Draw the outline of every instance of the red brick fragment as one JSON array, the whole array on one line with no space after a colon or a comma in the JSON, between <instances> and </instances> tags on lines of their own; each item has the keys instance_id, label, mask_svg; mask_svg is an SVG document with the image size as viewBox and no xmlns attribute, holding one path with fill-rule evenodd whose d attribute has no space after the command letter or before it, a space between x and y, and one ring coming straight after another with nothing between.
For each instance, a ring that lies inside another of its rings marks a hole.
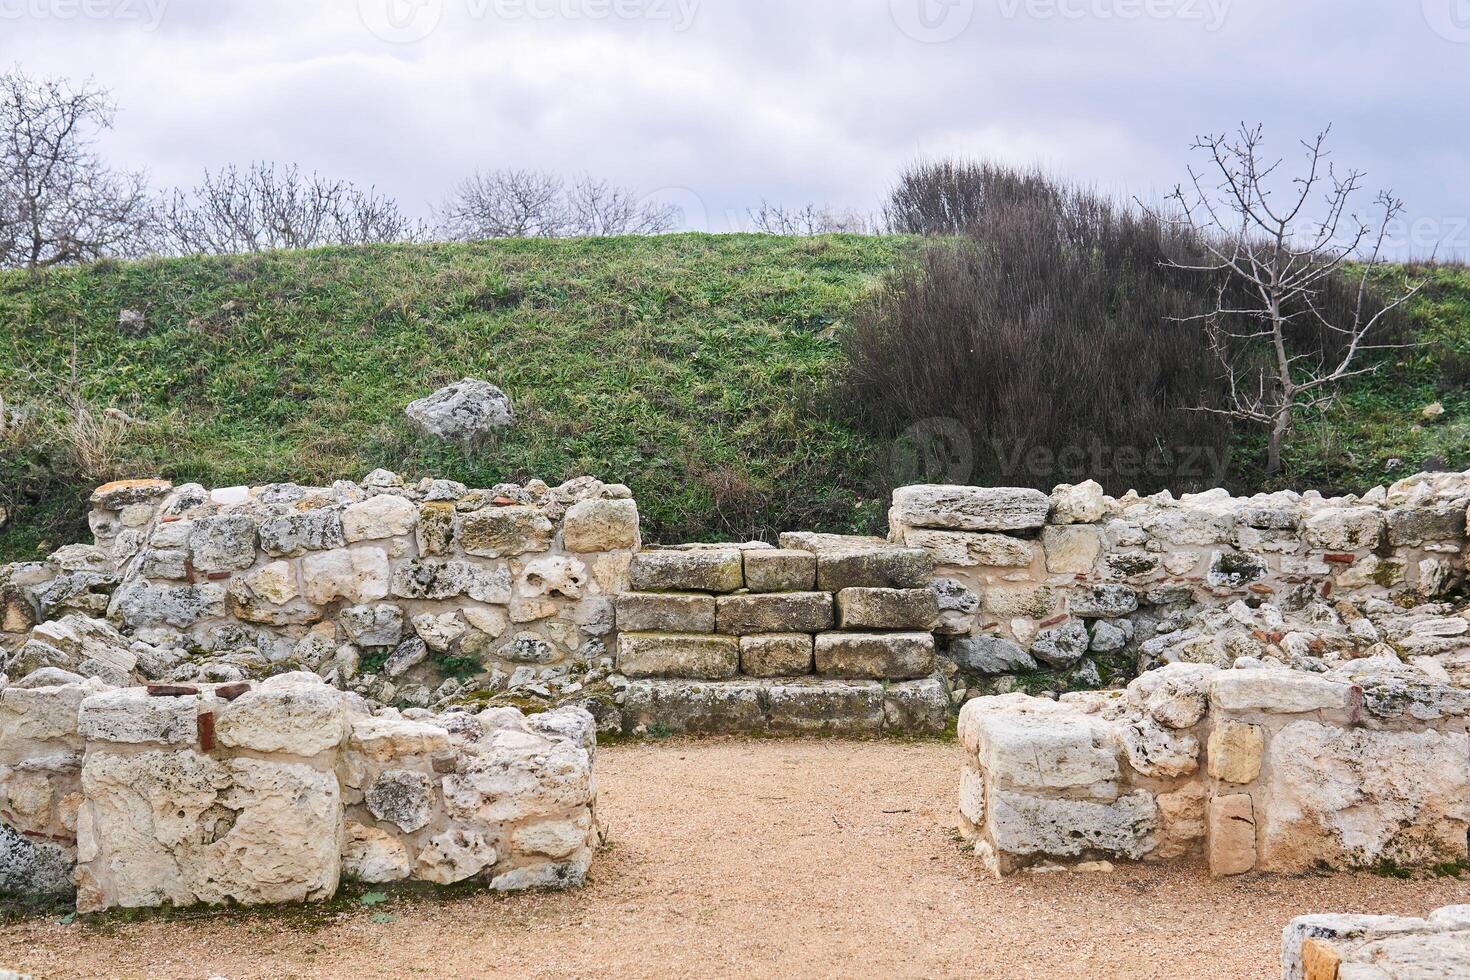
<instances>
[{"instance_id":1,"label":"red brick fragment","mask_svg":"<svg viewBox=\"0 0 1470 980\"><path fill-rule=\"evenodd\" d=\"M146 690L150 697L180 697L195 696L199 694L199 688L187 685L169 685L157 684L147 686Z\"/></svg>"},{"instance_id":2,"label":"red brick fragment","mask_svg":"<svg viewBox=\"0 0 1470 980\"><path fill-rule=\"evenodd\" d=\"M212 751L216 746L215 733L215 716L213 712L199 713L197 719L198 738L201 751L206 752Z\"/></svg>"}]
</instances>

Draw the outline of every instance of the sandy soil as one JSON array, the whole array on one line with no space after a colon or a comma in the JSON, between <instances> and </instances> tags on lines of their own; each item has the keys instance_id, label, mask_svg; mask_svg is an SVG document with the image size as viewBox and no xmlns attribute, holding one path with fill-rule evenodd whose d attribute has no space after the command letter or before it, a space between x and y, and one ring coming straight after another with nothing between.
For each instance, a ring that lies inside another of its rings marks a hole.
<instances>
[{"instance_id":1,"label":"sandy soil","mask_svg":"<svg viewBox=\"0 0 1470 980\"><path fill-rule=\"evenodd\" d=\"M1280 929L1295 915L1318 911L1416 913L1470 898L1470 885L1456 880L1396 881L1367 875L1211 882L1200 868L1122 869L1108 876L1029 875L999 883L984 878L950 829L960 753L950 745L750 741L684 742L604 748L598 760L603 809L612 844L595 865L590 886L580 892L510 896L483 894L436 901L399 897L380 907L219 916L187 920L58 924L47 918L0 927L0 963L44 976L369 977L403 976L620 977L714 976L1276 977Z\"/></svg>"}]
</instances>

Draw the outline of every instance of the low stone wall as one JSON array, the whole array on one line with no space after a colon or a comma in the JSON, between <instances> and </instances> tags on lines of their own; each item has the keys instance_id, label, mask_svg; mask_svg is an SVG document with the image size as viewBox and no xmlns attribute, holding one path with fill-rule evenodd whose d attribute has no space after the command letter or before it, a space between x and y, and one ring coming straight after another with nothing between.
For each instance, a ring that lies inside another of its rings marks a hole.
<instances>
[{"instance_id":1,"label":"low stone wall","mask_svg":"<svg viewBox=\"0 0 1470 980\"><path fill-rule=\"evenodd\" d=\"M1470 976L1470 905L1442 908L1423 918L1392 916L1313 915L1296 918L1284 932L1282 954L1282 980L1398 980L1402 978L1459 978Z\"/></svg>"},{"instance_id":2,"label":"low stone wall","mask_svg":"<svg viewBox=\"0 0 1470 980\"><path fill-rule=\"evenodd\" d=\"M761 544L688 546L639 552L630 564L630 591L617 597L618 673L631 681L624 698L625 723L641 731L655 726L676 732L808 732L859 735L894 730L935 733L946 728L950 705L947 689L935 677L935 646L931 628L939 612L935 593L928 588L932 565L925 553L891 547L880 540L790 533L780 549Z\"/></svg>"},{"instance_id":3,"label":"low stone wall","mask_svg":"<svg viewBox=\"0 0 1470 980\"><path fill-rule=\"evenodd\" d=\"M1202 611L1268 603L1288 614L1325 602L1387 600L1422 603L1450 595L1464 585L1467 566L1466 513L1470 503L1470 473L1423 474L1358 498L1287 492L1236 498L1221 490L1174 499L1171 495L1107 497L1096 483L1059 487L1051 496L1034 490L919 485L894 491L889 540L931 554L937 567L942 654L954 662L973 693L1000 693L1043 684L1058 690L1098 687L1165 663L1184 661L1228 666L1239 657L1311 658L1331 649L1313 632L1199 619ZM1378 643L1370 624L1356 635L1340 622L1343 645Z\"/></svg>"},{"instance_id":4,"label":"low stone wall","mask_svg":"<svg viewBox=\"0 0 1470 980\"><path fill-rule=\"evenodd\" d=\"M1204 857L1215 876L1263 872L1294 873L1326 868L1425 867L1466 863L1470 810L1470 691L1435 684L1391 655L1359 660L1323 676L1278 668L1218 669L1210 665L1176 664L1145 674L1123 691L1071 694L1058 701L1017 695L975 699L961 711L959 734L967 756L960 787L961 828L990 872L1001 876L1038 864L1080 865L1100 861L1166 861Z\"/></svg>"},{"instance_id":5,"label":"low stone wall","mask_svg":"<svg viewBox=\"0 0 1470 980\"><path fill-rule=\"evenodd\" d=\"M55 687L9 687L0 692L0 887L10 893L76 893L78 910L233 903L245 905L324 900L334 895L342 877L378 884L412 878L447 885L477 878L500 890L581 885L597 842L594 720L573 708L525 718L513 709L407 717L390 708L369 714L360 700L327 686L315 675L287 674L256 684L111 689L97 679Z\"/></svg>"}]
</instances>

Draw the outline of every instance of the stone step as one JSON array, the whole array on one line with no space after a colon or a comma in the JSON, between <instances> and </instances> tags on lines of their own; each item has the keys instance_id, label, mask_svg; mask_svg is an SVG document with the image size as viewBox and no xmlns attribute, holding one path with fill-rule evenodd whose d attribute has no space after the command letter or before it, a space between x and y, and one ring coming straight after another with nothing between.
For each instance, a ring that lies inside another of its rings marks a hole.
<instances>
[{"instance_id":1,"label":"stone step","mask_svg":"<svg viewBox=\"0 0 1470 980\"><path fill-rule=\"evenodd\" d=\"M624 731L637 735L656 728L678 734L822 734L852 736L875 736L885 733L942 734L949 724L949 697L942 682L935 677L886 685L873 681L848 681L794 678L788 679L705 682L678 680L633 681L625 691L623 710Z\"/></svg>"}]
</instances>

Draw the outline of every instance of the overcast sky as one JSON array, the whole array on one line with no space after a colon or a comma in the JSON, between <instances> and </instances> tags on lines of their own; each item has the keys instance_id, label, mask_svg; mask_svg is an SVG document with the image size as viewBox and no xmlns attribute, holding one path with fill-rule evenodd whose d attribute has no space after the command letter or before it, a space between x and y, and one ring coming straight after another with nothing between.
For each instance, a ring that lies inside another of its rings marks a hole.
<instances>
[{"instance_id":1,"label":"overcast sky","mask_svg":"<svg viewBox=\"0 0 1470 980\"><path fill-rule=\"evenodd\" d=\"M1194 135L1259 120L1282 151L1332 121L1337 162L1366 169L1370 187L1391 187L1405 198L1413 224L1398 233L1399 246L1470 255L1470 0L0 0L0 61L35 73L93 78L113 91L121 109L106 149L120 164L149 170L157 184L191 183L205 168L259 159L288 161L385 190L424 214L456 180L475 169L516 166L601 175L683 207L690 226L719 232L739 228L745 208L761 200L875 210L898 168L918 156L960 153L1031 163L1123 193L1157 197L1183 176Z\"/></svg>"}]
</instances>

